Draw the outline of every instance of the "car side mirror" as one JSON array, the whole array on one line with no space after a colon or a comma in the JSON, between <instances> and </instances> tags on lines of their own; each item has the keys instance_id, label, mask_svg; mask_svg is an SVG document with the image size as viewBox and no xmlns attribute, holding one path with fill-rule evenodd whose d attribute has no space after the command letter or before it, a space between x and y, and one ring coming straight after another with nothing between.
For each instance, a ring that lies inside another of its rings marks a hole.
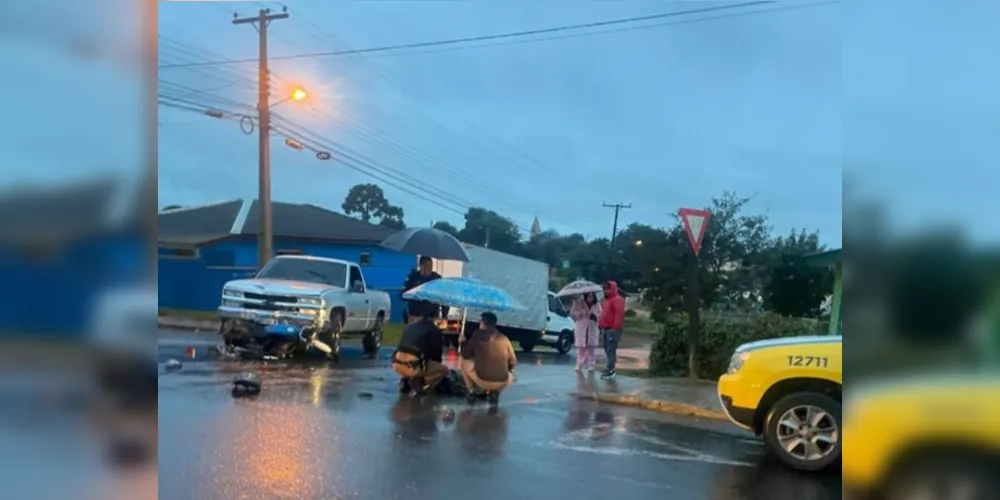
<instances>
[{"instance_id":1,"label":"car side mirror","mask_svg":"<svg viewBox=\"0 0 1000 500\"><path fill-rule=\"evenodd\" d=\"M354 281L351 287L351 292L354 293L363 293L364 291L364 285L362 281L358 280Z\"/></svg>"}]
</instances>

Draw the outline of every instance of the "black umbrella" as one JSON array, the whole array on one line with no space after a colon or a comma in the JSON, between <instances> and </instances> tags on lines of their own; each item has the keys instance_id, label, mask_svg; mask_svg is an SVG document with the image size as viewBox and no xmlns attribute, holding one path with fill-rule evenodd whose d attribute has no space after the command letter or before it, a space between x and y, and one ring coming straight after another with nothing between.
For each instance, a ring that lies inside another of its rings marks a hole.
<instances>
[{"instance_id":1,"label":"black umbrella","mask_svg":"<svg viewBox=\"0 0 1000 500\"><path fill-rule=\"evenodd\" d=\"M447 232L432 228L409 228L390 235L381 242L381 246L398 251L439 259L469 262L470 259L461 242Z\"/></svg>"}]
</instances>

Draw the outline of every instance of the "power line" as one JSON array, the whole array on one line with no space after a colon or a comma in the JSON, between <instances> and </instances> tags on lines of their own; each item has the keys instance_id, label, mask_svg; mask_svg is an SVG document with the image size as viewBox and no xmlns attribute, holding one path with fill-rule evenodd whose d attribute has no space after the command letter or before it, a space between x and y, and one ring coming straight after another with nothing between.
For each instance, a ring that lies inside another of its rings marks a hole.
<instances>
[{"instance_id":1,"label":"power line","mask_svg":"<svg viewBox=\"0 0 1000 500\"><path fill-rule=\"evenodd\" d=\"M623 25L668 18L774 4L777 0L761 0L714 6L664 13L561 26L529 30L442 40L338 51L297 54L285 56L271 56L270 60L286 60L355 54L361 54L443 46L486 41L525 37L619 25ZM181 64L161 65L158 69L165 69L185 67L255 63L259 59L232 59L226 60Z\"/></svg>"},{"instance_id":2,"label":"power line","mask_svg":"<svg viewBox=\"0 0 1000 500\"><path fill-rule=\"evenodd\" d=\"M669 21L638 26L629 26L583 33L573 33L530 39L518 39L486 44L465 46L455 46L425 50L401 52L386 52L374 54L372 57L380 58L429 54L507 46L563 40L617 33L630 32L672 26L692 24L725 19L731 19L778 12L798 10L842 3L842 0L826 0L812 3L801 3L786 5L765 9L759 9L746 12L730 13L711 16Z\"/></svg>"},{"instance_id":3,"label":"power line","mask_svg":"<svg viewBox=\"0 0 1000 500\"><path fill-rule=\"evenodd\" d=\"M469 209L480 205L467 205L446 196L436 196L437 191L417 179L389 166L377 163L361 154L276 114L274 116L279 122L271 127L271 134L297 141L304 147L313 151L327 150L332 152L330 159L349 168L378 181L457 215L464 216ZM229 110L204 105L200 108L185 98L179 105L161 101L162 105L182 110L204 114L208 111L215 110L234 117L245 115ZM511 221L515 228L526 233L526 229ZM309 144L324 148L319 149ZM170 96L160 96L166 99Z\"/></svg>"},{"instance_id":4,"label":"power line","mask_svg":"<svg viewBox=\"0 0 1000 500\"><path fill-rule=\"evenodd\" d=\"M324 113L348 133L410 163L443 173L449 178L463 181L487 197L496 200L505 200L508 205L523 207L537 201L515 196L519 201L512 201L511 195L495 189L487 182L474 178L463 170L457 168L434 156L380 131L375 126L343 109L335 114ZM480 147L486 152L495 154L492 148L488 149L472 138L457 132L430 116L420 114L418 108L412 108L421 117L431 122L431 124L452 134L460 140L456 144L472 144ZM354 55L356 59L377 75L382 77L402 90L414 94L401 83L373 67L369 66L363 55ZM300 12L296 18L307 23L318 33L324 36L336 46L340 42L333 36L308 19L309 16ZM174 45L184 46L185 51L199 59L204 58L203 53L211 52L182 42L165 39ZM370 91L399 105L407 104L372 87ZM537 168L518 163L525 173L530 175L537 172ZM280 34L269 33L269 37L285 40ZM187 95L199 90L188 87L184 87ZM176 86L180 85L160 79L164 84ZM204 72L204 68L188 68L191 70ZM450 195L453 199L457 199L471 205L455 195ZM513 150L526 157L524 153L508 145ZM499 157L501 162L508 163L507 158ZM233 103L241 108L246 106L241 103ZM220 97L219 100L234 101ZM321 61L324 65L330 61ZM414 95L426 103L426 100ZM575 219L573 225L580 222Z\"/></svg>"},{"instance_id":5,"label":"power line","mask_svg":"<svg viewBox=\"0 0 1000 500\"><path fill-rule=\"evenodd\" d=\"M622 209L628 209L632 208L632 204L619 203L611 204L603 203L602 207L614 209L614 216L613 229L611 238L610 243L610 247L613 252L617 233L618 222L619 218L619 214Z\"/></svg>"}]
</instances>

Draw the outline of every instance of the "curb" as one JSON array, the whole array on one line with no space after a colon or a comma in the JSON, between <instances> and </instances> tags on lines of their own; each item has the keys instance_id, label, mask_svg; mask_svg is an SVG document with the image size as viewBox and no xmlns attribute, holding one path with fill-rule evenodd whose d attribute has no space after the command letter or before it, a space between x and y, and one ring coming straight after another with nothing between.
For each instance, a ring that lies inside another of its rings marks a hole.
<instances>
[{"instance_id":1,"label":"curb","mask_svg":"<svg viewBox=\"0 0 1000 500\"><path fill-rule=\"evenodd\" d=\"M634 395L607 393L582 393L576 392L570 394L575 398L619 405L635 407L663 413L678 414L716 420L729 421L728 417L724 412L691 404L649 399Z\"/></svg>"},{"instance_id":2,"label":"curb","mask_svg":"<svg viewBox=\"0 0 1000 500\"><path fill-rule=\"evenodd\" d=\"M158 316L158 327L197 331L210 331L217 332L219 329L219 320L211 320L197 319L173 316Z\"/></svg>"}]
</instances>

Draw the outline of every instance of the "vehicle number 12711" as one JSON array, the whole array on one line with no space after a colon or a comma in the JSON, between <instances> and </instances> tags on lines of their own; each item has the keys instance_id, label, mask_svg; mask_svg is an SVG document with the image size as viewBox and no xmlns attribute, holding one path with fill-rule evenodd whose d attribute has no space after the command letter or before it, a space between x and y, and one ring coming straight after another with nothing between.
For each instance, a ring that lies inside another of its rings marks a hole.
<instances>
[{"instance_id":1,"label":"vehicle number 12711","mask_svg":"<svg viewBox=\"0 0 1000 500\"><path fill-rule=\"evenodd\" d=\"M824 368L828 366L828 357L806 356L787 356L789 366L814 367L822 367Z\"/></svg>"}]
</instances>

